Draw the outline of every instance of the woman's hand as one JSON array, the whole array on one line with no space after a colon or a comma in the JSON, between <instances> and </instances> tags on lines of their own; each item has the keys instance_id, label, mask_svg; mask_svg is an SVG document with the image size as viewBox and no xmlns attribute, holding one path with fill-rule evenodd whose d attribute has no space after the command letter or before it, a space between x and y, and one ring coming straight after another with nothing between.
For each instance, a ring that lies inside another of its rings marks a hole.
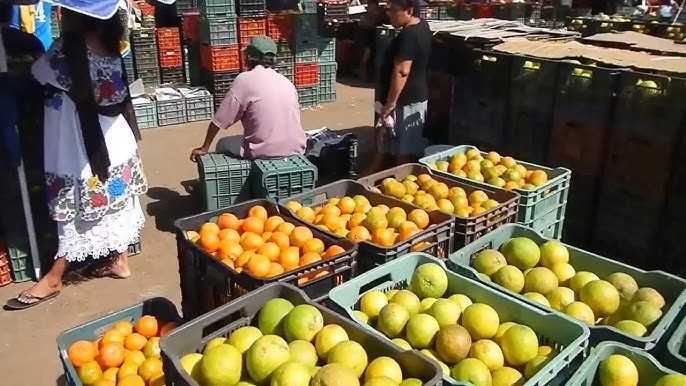
<instances>
[{"instance_id":1,"label":"woman's hand","mask_svg":"<svg viewBox=\"0 0 686 386\"><path fill-rule=\"evenodd\" d=\"M205 155L208 153L208 149L204 147L200 147L193 149L189 159L193 162L197 162L200 156Z\"/></svg>"}]
</instances>

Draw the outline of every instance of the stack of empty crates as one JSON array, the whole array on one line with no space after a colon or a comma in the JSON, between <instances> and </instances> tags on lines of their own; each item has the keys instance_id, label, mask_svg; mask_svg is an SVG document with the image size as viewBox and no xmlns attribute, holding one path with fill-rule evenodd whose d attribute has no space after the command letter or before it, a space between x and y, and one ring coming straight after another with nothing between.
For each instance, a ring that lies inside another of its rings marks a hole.
<instances>
[{"instance_id":1,"label":"stack of empty crates","mask_svg":"<svg viewBox=\"0 0 686 386\"><path fill-rule=\"evenodd\" d=\"M158 49L158 53L161 75L161 82L164 84L179 84L184 83L184 75L179 28L156 28L157 43Z\"/></svg>"},{"instance_id":2,"label":"stack of empty crates","mask_svg":"<svg viewBox=\"0 0 686 386\"><path fill-rule=\"evenodd\" d=\"M158 85L160 81L160 64L158 60L157 40L156 33L154 28L141 28L131 31L130 35L131 39L131 47L136 78L141 79L145 85L150 86Z\"/></svg>"}]
</instances>

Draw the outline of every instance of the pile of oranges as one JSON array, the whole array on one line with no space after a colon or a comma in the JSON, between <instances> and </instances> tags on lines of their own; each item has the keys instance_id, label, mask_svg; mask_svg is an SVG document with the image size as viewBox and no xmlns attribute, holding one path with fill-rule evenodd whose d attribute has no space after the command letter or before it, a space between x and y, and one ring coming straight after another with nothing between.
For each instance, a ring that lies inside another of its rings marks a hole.
<instances>
[{"instance_id":1,"label":"pile of oranges","mask_svg":"<svg viewBox=\"0 0 686 386\"><path fill-rule=\"evenodd\" d=\"M86 386L165 386L159 343L160 337L176 327L176 323L163 323L152 316L147 315L140 318L135 324L125 321L118 322L100 338L92 342L83 340L72 343L67 350L67 356L72 365L76 368L79 379Z\"/></svg>"},{"instance_id":2,"label":"pile of oranges","mask_svg":"<svg viewBox=\"0 0 686 386\"><path fill-rule=\"evenodd\" d=\"M383 247L390 247L399 242L407 240L419 233L430 225L430 217L426 211L418 208L407 212L402 208L398 207L389 208L385 205L372 206L367 198L361 195L352 197L332 198L324 205L311 208L292 201L285 205L299 218L315 225L321 229L334 233L342 237L346 237L355 242L367 241Z\"/></svg>"},{"instance_id":3,"label":"pile of oranges","mask_svg":"<svg viewBox=\"0 0 686 386\"><path fill-rule=\"evenodd\" d=\"M267 210L262 206L253 206L244 220L230 213L221 214L216 221L204 223L198 231L187 231L187 237L205 251L209 253L239 273L245 271L258 278L271 278L324 259L329 259L346 251L336 244L327 248L321 239L314 237L312 230L305 226L297 226L278 216L269 216Z\"/></svg>"}]
</instances>

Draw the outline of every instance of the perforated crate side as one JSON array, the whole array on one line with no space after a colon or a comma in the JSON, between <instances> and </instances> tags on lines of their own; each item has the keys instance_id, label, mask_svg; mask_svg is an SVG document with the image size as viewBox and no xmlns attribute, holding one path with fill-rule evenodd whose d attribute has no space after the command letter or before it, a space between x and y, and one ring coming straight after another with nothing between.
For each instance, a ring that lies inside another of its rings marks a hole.
<instances>
[{"instance_id":1,"label":"perforated crate side","mask_svg":"<svg viewBox=\"0 0 686 386\"><path fill-rule=\"evenodd\" d=\"M199 23L201 43L208 44L214 46L222 46L236 44L238 43L238 29L236 19L233 17L201 17Z\"/></svg>"},{"instance_id":2,"label":"perforated crate side","mask_svg":"<svg viewBox=\"0 0 686 386\"><path fill-rule=\"evenodd\" d=\"M234 0L198 0L197 5L198 9L203 16L235 16L236 13Z\"/></svg>"},{"instance_id":3,"label":"perforated crate side","mask_svg":"<svg viewBox=\"0 0 686 386\"><path fill-rule=\"evenodd\" d=\"M264 17L267 13L266 4L266 0L236 0L236 12L239 17Z\"/></svg>"},{"instance_id":4,"label":"perforated crate side","mask_svg":"<svg viewBox=\"0 0 686 386\"><path fill-rule=\"evenodd\" d=\"M233 82L240 72L238 71L226 71L220 72L207 72L207 87L209 91L221 100L229 90Z\"/></svg>"},{"instance_id":5,"label":"perforated crate side","mask_svg":"<svg viewBox=\"0 0 686 386\"><path fill-rule=\"evenodd\" d=\"M277 46L277 58L276 56L277 63L285 63L290 64L294 63L295 59L294 57L294 53L289 44L290 43L278 43Z\"/></svg>"},{"instance_id":6,"label":"perforated crate side","mask_svg":"<svg viewBox=\"0 0 686 386\"><path fill-rule=\"evenodd\" d=\"M157 52L156 47L151 47L153 48L139 49L132 52L132 59L133 63L136 68L151 68L159 66L159 60Z\"/></svg>"},{"instance_id":7,"label":"perforated crate side","mask_svg":"<svg viewBox=\"0 0 686 386\"><path fill-rule=\"evenodd\" d=\"M295 57L295 64L316 63L317 61L317 48L304 48L296 50Z\"/></svg>"},{"instance_id":8,"label":"perforated crate side","mask_svg":"<svg viewBox=\"0 0 686 386\"><path fill-rule=\"evenodd\" d=\"M324 81L320 79L320 82L318 86L318 103L330 102L334 102L336 99L336 81L327 81L329 80Z\"/></svg>"},{"instance_id":9,"label":"perforated crate side","mask_svg":"<svg viewBox=\"0 0 686 386\"><path fill-rule=\"evenodd\" d=\"M318 168L313 164L303 155L296 155L290 157L278 160L256 160L253 162L252 177L252 193L257 197L281 199L289 197L292 195L309 191L314 188L318 178Z\"/></svg>"},{"instance_id":10,"label":"perforated crate side","mask_svg":"<svg viewBox=\"0 0 686 386\"><path fill-rule=\"evenodd\" d=\"M185 98L187 123L188 122L208 120L212 119L214 108L213 96L210 94L201 96Z\"/></svg>"},{"instance_id":11,"label":"perforated crate side","mask_svg":"<svg viewBox=\"0 0 686 386\"><path fill-rule=\"evenodd\" d=\"M252 166L250 161L246 160L238 160L222 154L208 154L201 157L198 163L198 172L203 191L206 210L213 210L227 207L239 201L251 198L249 178Z\"/></svg>"},{"instance_id":12,"label":"perforated crate side","mask_svg":"<svg viewBox=\"0 0 686 386\"><path fill-rule=\"evenodd\" d=\"M157 110L155 101L151 101L150 103L134 104L134 110L137 124L139 129L145 129L159 126L157 125Z\"/></svg>"},{"instance_id":13,"label":"perforated crate side","mask_svg":"<svg viewBox=\"0 0 686 386\"><path fill-rule=\"evenodd\" d=\"M311 0L305 0L301 2L302 10L302 12L306 14L316 14L317 12L317 1Z\"/></svg>"},{"instance_id":14,"label":"perforated crate side","mask_svg":"<svg viewBox=\"0 0 686 386\"><path fill-rule=\"evenodd\" d=\"M295 79L294 78L294 66L291 62L291 64L281 64L277 66L274 68L278 73L282 75L288 79L293 83Z\"/></svg>"},{"instance_id":15,"label":"perforated crate side","mask_svg":"<svg viewBox=\"0 0 686 386\"><path fill-rule=\"evenodd\" d=\"M313 14L299 14L294 16L294 40L296 44L299 42L315 42L318 37L317 33L318 31L318 24L317 15Z\"/></svg>"},{"instance_id":16,"label":"perforated crate side","mask_svg":"<svg viewBox=\"0 0 686 386\"><path fill-rule=\"evenodd\" d=\"M242 17L238 19L238 29L239 43L241 46L241 48L246 47L251 41L252 37L266 34L266 17Z\"/></svg>"},{"instance_id":17,"label":"perforated crate side","mask_svg":"<svg viewBox=\"0 0 686 386\"><path fill-rule=\"evenodd\" d=\"M318 62L323 63L335 62L336 44L336 38L320 38L317 45L318 51Z\"/></svg>"},{"instance_id":18,"label":"perforated crate side","mask_svg":"<svg viewBox=\"0 0 686 386\"><path fill-rule=\"evenodd\" d=\"M157 86L160 82L160 71L159 66L155 68L136 68L136 77L142 80L145 86Z\"/></svg>"},{"instance_id":19,"label":"perforated crate side","mask_svg":"<svg viewBox=\"0 0 686 386\"><path fill-rule=\"evenodd\" d=\"M19 243L11 243L8 239L8 244L7 248L11 272L12 281L16 283L25 282L32 279L32 267L29 248Z\"/></svg>"},{"instance_id":20,"label":"perforated crate side","mask_svg":"<svg viewBox=\"0 0 686 386\"><path fill-rule=\"evenodd\" d=\"M165 101L157 101L157 113L159 126L173 125L187 122L186 121L186 111L184 99L180 97L180 99Z\"/></svg>"},{"instance_id":21,"label":"perforated crate side","mask_svg":"<svg viewBox=\"0 0 686 386\"><path fill-rule=\"evenodd\" d=\"M160 68L160 78L162 84L173 84L171 85L180 84L184 84L184 71L182 66L172 68Z\"/></svg>"},{"instance_id":22,"label":"perforated crate side","mask_svg":"<svg viewBox=\"0 0 686 386\"><path fill-rule=\"evenodd\" d=\"M320 63L318 70L320 83L326 81L331 81L335 83L337 74L337 63Z\"/></svg>"},{"instance_id":23,"label":"perforated crate side","mask_svg":"<svg viewBox=\"0 0 686 386\"><path fill-rule=\"evenodd\" d=\"M299 98L300 107L303 108L313 107L318 105L318 94L317 87L305 87L297 89Z\"/></svg>"}]
</instances>

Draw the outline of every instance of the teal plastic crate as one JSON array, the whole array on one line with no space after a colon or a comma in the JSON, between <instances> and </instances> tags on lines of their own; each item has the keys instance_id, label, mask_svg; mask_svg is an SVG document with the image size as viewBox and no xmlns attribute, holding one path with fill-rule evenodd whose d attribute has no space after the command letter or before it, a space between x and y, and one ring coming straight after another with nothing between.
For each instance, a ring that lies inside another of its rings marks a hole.
<instances>
[{"instance_id":1,"label":"teal plastic crate","mask_svg":"<svg viewBox=\"0 0 686 386\"><path fill-rule=\"evenodd\" d=\"M317 106L319 103L319 95L318 86L308 87L297 88L299 103L301 108L307 108Z\"/></svg>"},{"instance_id":2,"label":"teal plastic crate","mask_svg":"<svg viewBox=\"0 0 686 386\"><path fill-rule=\"evenodd\" d=\"M321 79L317 88L318 90L318 102L320 103L335 102L337 94L336 91L336 82L328 80L325 81Z\"/></svg>"},{"instance_id":3,"label":"teal plastic crate","mask_svg":"<svg viewBox=\"0 0 686 386\"><path fill-rule=\"evenodd\" d=\"M77 341L82 340L94 341L103 335L112 328L117 322L124 321L134 323L144 315L149 315L154 316L160 321L166 323L175 323L180 324L182 319L173 303L169 299L159 297L146 300L141 303L119 311L114 312L82 325L63 332L57 337L57 344L60 357L64 370L67 386L84 386L79 379L76 370L69 360L67 355L67 351L70 345Z\"/></svg>"},{"instance_id":4,"label":"teal plastic crate","mask_svg":"<svg viewBox=\"0 0 686 386\"><path fill-rule=\"evenodd\" d=\"M452 294L464 294L475 302L488 304L498 312L502 322L511 321L529 326L538 334L540 343L553 347L559 353L523 385L525 386L548 385L562 374L571 373L571 366L575 359L583 355L588 343L589 331L587 327L567 316L539 309L519 300L506 296L496 290L476 281L449 271L443 263L435 258L423 253L410 253L405 256L371 270L331 290L329 296L333 309L349 318L358 321L352 313L361 297L367 292L373 290L387 291L393 289L403 289L407 287L416 268L424 263L435 263L446 269L448 277L448 292ZM451 377L443 376L447 384L466 386L470 383L457 383ZM385 336L365 323L360 323L364 328L381 336Z\"/></svg>"},{"instance_id":5,"label":"teal plastic crate","mask_svg":"<svg viewBox=\"0 0 686 386\"><path fill-rule=\"evenodd\" d=\"M639 373L639 377L640 385L655 385L660 378L669 374L675 374L676 372L663 366L651 355L641 350L616 342L604 342L597 346L570 379L566 385L569 386L594 386L598 384L596 377L600 363L605 359L612 355L616 354L625 356L631 360L636 366Z\"/></svg>"},{"instance_id":6,"label":"teal plastic crate","mask_svg":"<svg viewBox=\"0 0 686 386\"><path fill-rule=\"evenodd\" d=\"M203 191L205 209L208 211L227 207L237 202L251 198L250 185L248 179L250 175L252 165L249 160L239 160L226 155L213 153L201 156L198 162L198 172Z\"/></svg>"},{"instance_id":7,"label":"teal plastic crate","mask_svg":"<svg viewBox=\"0 0 686 386\"><path fill-rule=\"evenodd\" d=\"M590 341L592 346L604 341L610 340L624 343L647 350L652 349L674 323L676 318L686 303L686 280L662 271L645 271L586 251L569 245L565 244L569 252L569 264L573 266L576 271L589 271L595 273L599 278L604 279L614 272L622 272L634 277L639 287L652 287L664 297L666 304L663 308L663 317L646 337L632 337L611 326L589 326L591 333ZM487 248L498 249L508 240L515 237L526 237L540 245L551 239L519 224L508 224L488 234L450 255L448 262L449 266L456 271L476 279L489 286L505 293L520 300L549 311L553 310L537 303L521 295L506 289L492 282L483 280L471 266L473 256L482 250Z\"/></svg>"},{"instance_id":8,"label":"teal plastic crate","mask_svg":"<svg viewBox=\"0 0 686 386\"><path fill-rule=\"evenodd\" d=\"M565 214L571 179L571 170L564 168L550 168L517 160L519 164L523 165L527 170L541 170L547 172L549 182L533 190L514 189L520 196L517 222L540 232L546 236L558 239L562 236ZM462 145L431 156L421 158L419 162L426 165L434 164L438 161L449 160L453 154L463 154L476 147L469 145ZM435 173L459 180L471 181L486 187L490 186L489 184L477 182L445 172L433 169ZM480 152L484 156L488 153Z\"/></svg>"},{"instance_id":9,"label":"teal plastic crate","mask_svg":"<svg viewBox=\"0 0 686 386\"><path fill-rule=\"evenodd\" d=\"M336 39L332 38L319 37L317 46L318 52L318 62L323 63L335 63L336 43Z\"/></svg>"},{"instance_id":10,"label":"teal plastic crate","mask_svg":"<svg viewBox=\"0 0 686 386\"><path fill-rule=\"evenodd\" d=\"M9 244L7 247L10 266L10 272L13 282L18 283L24 282L32 280L32 265L29 248L19 245L15 245Z\"/></svg>"},{"instance_id":11,"label":"teal plastic crate","mask_svg":"<svg viewBox=\"0 0 686 386\"><path fill-rule=\"evenodd\" d=\"M139 129L153 128L158 126L158 120L156 102L155 100L150 100L146 103L133 103L134 111L136 118L137 124Z\"/></svg>"},{"instance_id":12,"label":"teal plastic crate","mask_svg":"<svg viewBox=\"0 0 686 386\"><path fill-rule=\"evenodd\" d=\"M287 158L276 160L257 160L253 161L252 182L253 193L255 197L281 199L312 190L314 188L318 178L318 168L313 164L303 155L296 155Z\"/></svg>"},{"instance_id":13,"label":"teal plastic crate","mask_svg":"<svg viewBox=\"0 0 686 386\"><path fill-rule=\"evenodd\" d=\"M686 374L686 345L684 345L686 337L686 315L682 314L680 323L675 328L674 332L667 342L662 354L661 358L664 364L669 367Z\"/></svg>"}]
</instances>

